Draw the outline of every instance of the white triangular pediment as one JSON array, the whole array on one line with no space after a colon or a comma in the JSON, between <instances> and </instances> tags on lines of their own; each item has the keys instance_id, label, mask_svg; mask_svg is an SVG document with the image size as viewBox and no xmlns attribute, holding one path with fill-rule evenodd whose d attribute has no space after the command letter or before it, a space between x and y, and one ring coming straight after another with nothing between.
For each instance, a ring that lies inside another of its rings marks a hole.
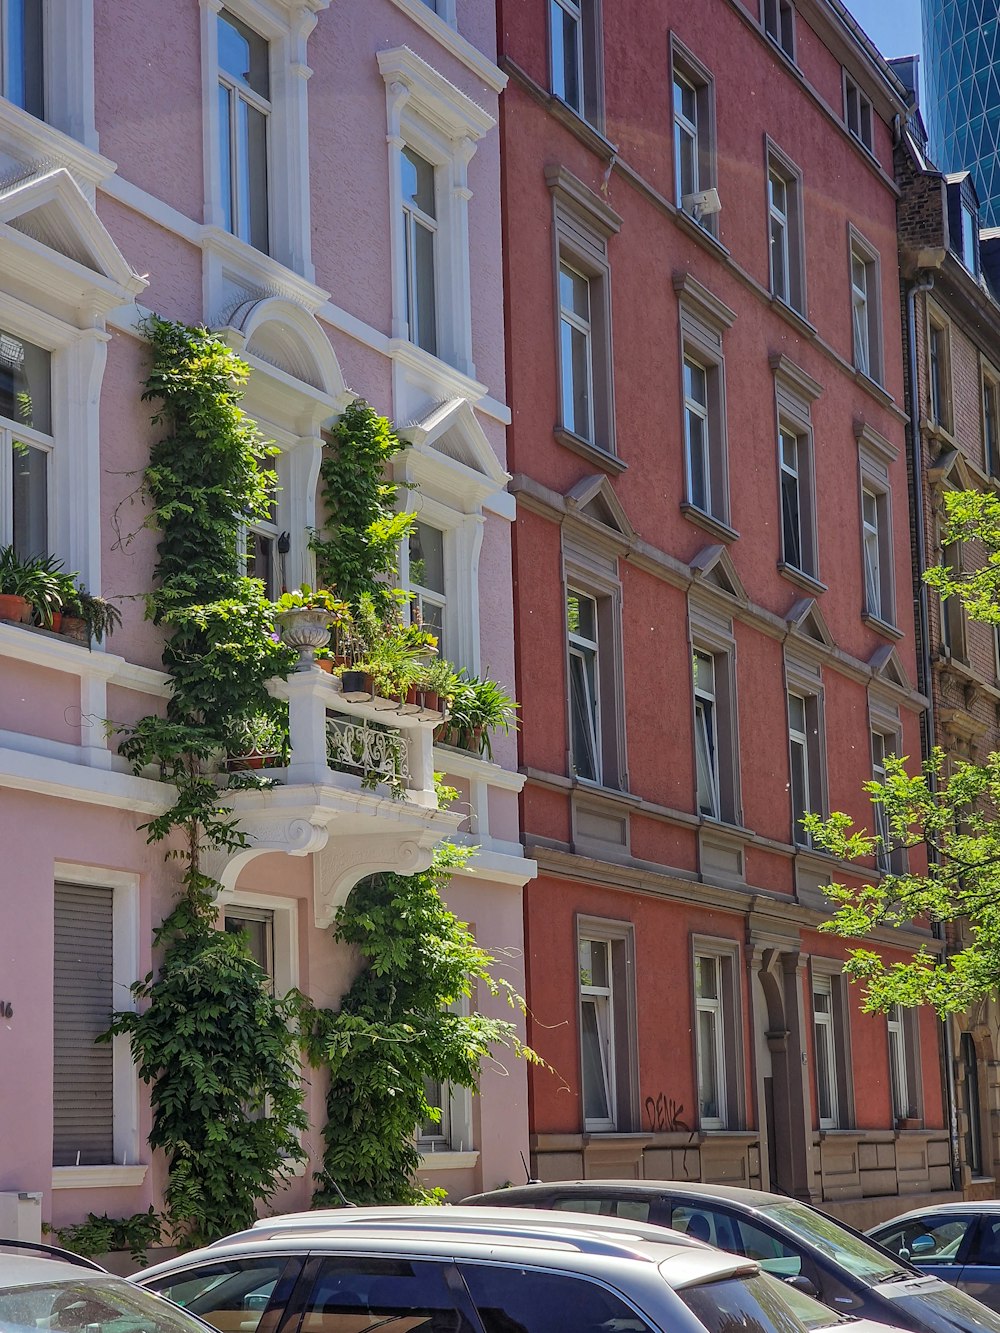
<instances>
[{"instance_id":1,"label":"white triangular pediment","mask_svg":"<svg viewBox=\"0 0 1000 1333\"><path fill-rule=\"evenodd\" d=\"M835 642L816 599L811 597L807 597L798 600L786 615L786 621L797 634L827 648L835 647Z\"/></svg>"},{"instance_id":2,"label":"white triangular pediment","mask_svg":"<svg viewBox=\"0 0 1000 1333\"><path fill-rule=\"evenodd\" d=\"M600 474L582 478L565 495L567 507L612 531L628 541L632 541L636 534L608 478Z\"/></svg>"},{"instance_id":3,"label":"white triangular pediment","mask_svg":"<svg viewBox=\"0 0 1000 1333\"><path fill-rule=\"evenodd\" d=\"M876 649L868 660L868 664L878 679L905 691L912 692L912 684L895 647L888 645L882 645Z\"/></svg>"},{"instance_id":4,"label":"white triangular pediment","mask_svg":"<svg viewBox=\"0 0 1000 1333\"><path fill-rule=\"evenodd\" d=\"M425 453L432 451L489 480L496 490L506 486L509 476L500 463L469 401L463 398L454 398L435 405L426 416L405 428L401 433L414 447Z\"/></svg>"},{"instance_id":5,"label":"white triangular pediment","mask_svg":"<svg viewBox=\"0 0 1000 1333\"><path fill-rule=\"evenodd\" d=\"M747 593L726 545L719 543L703 547L691 560L689 567L692 574L702 585L713 586L742 602L747 602Z\"/></svg>"},{"instance_id":6,"label":"white triangular pediment","mask_svg":"<svg viewBox=\"0 0 1000 1333\"><path fill-rule=\"evenodd\" d=\"M87 270L98 278L120 289L122 301L136 295L147 284L131 268L108 231L68 170L60 168L20 180L0 191L0 229L16 233L34 243L31 249L50 253Z\"/></svg>"}]
</instances>

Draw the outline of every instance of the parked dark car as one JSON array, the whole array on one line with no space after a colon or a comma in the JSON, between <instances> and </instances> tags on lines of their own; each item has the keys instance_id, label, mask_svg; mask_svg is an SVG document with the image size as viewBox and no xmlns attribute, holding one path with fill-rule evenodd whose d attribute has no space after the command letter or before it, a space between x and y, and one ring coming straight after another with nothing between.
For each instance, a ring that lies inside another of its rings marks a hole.
<instances>
[{"instance_id":1,"label":"parked dark car","mask_svg":"<svg viewBox=\"0 0 1000 1333\"><path fill-rule=\"evenodd\" d=\"M779 1195L745 1189L668 1181L591 1181L536 1183L465 1198L463 1204L575 1211L635 1219L676 1230L759 1262L762 1268L823 1301L833 1309L924 1333L1000 1333L1000 1316L965 1293L929 1274L839 1221L799 1201Z\"/></svg>"},{"instance_id":2,"label":"parked dark car","mask_svg":"<svg viewBox=\"0 0 1000 1333\"><path fill-rule=\"evenodd\" d=\"M1000 1311L1000 1201L968 1202L962 1201L909 1212L871 1229L867 1234L885 1248L914 1264L920 1269L960 1288L996 1311Z\"/></svg>"}]
</instances>

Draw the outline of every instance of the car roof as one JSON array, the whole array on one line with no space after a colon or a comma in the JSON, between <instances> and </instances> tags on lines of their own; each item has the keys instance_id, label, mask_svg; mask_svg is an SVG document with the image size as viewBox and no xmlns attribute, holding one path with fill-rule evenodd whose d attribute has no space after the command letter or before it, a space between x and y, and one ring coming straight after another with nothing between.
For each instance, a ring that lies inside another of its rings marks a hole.
<instances>
[{"instance_id":1,"label":"car roof","mask_svg":"<svg viewBox=\"0 0 1000 1333\"><path fill-rule=\"evenodd\" d=\"M659 1228L620 1219L573 1215L553 1217L535 1210L446 1207L438 1208L371 1208L320 1210L263 1220L251 1229L148 1269L135 1277L139 1282L198 1263L260 1252L324 1252L373 1252L488 1260L523 1264L529 1260L579 1272L591 1272L597 1267L623 1260L658 1266L669 1285L675 1288L737 1275L752 1275L759 1270L755 1263Z\"/></svg>"},{"instance_id":2,"label":"car roof","mask_svg":"<svg viewBox=\"0 0 1000 1333\"><path fill-rule=\"evenodd\" d=\"M502 1190L489 1191L463 1199L462 1204L477 1204L477 1200L493 1200L505 1196L517 1198L553 1193L625 1194L640 1198L646 1198L664 1193L682 1194L728 1202L756 1210L769 1205L799 1205L799 1201L782 1195L740 1187L721 1185L711 1185L669 1180L620 1180L598 1179L537 1182Z\"/></svg>"},{"instance_id":3,"label":"car roof","mask_svg":"<svg viewBox=\"0 0 1000 1333\"><path fill-rule=\"evenodd\" d=\"M1000 1200L956 1201L944 1202L940 1204L931 1204L899 1214L870 1228L866 1234L871 1235L889 1226L907 1220L950 1212L978 1214L1000 1212Z\"/></svg>"},{"instance_id":4,"label":"car roof","mask_svg":"<svg viewBox=\"0 0 1000 1333\"><path fill-rule=\"evenodd\" d=\"M16 1253L7 1253L0 1249L0 1288L33 1285L41 1286L72 1281L84 1281L98 1279L110 1279L111 1275L95 1268L84 1267L56 1259Z\"/></svg>"}]
</instances>

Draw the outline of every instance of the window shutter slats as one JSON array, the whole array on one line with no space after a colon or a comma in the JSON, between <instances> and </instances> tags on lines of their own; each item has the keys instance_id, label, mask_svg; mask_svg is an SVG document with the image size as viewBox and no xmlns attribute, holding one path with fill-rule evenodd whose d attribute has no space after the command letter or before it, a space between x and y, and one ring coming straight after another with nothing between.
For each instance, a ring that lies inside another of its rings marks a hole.
<instances>
[{"instance_id":1,"label":"window shutter slats","mask_svg":"<svg viewBox=\"0 0 1000 1333\"><path fill-rule=\"evenodd\" d=\"M113 1009L113 890L107 887L55 884L54 967L54 1166L107 1165L113 1161L113 1058L111 1045L95 1045L95 1038L108 1027Z\"/></svg>"}]
</instances>

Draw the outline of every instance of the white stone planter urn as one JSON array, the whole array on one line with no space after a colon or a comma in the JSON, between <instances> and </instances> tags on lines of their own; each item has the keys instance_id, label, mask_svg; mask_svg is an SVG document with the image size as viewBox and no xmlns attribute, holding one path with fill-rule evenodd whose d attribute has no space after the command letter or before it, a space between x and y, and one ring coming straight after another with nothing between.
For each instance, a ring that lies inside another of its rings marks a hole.
<instances>
[{"instance_id":1,"label":"white stone planter urn","mask_svg":"<svg viewBox=\"0 0 1000 1333\"><path fill-rule=\"evenodd\" d=\"M315 662L315 649L326 646L330 642L331 632L330 625L331 613L323 609L295 608L278 614L275 619L282 642L297 649L299 656L295 671L311 670Z\"/></svg>"}]
</instances>

